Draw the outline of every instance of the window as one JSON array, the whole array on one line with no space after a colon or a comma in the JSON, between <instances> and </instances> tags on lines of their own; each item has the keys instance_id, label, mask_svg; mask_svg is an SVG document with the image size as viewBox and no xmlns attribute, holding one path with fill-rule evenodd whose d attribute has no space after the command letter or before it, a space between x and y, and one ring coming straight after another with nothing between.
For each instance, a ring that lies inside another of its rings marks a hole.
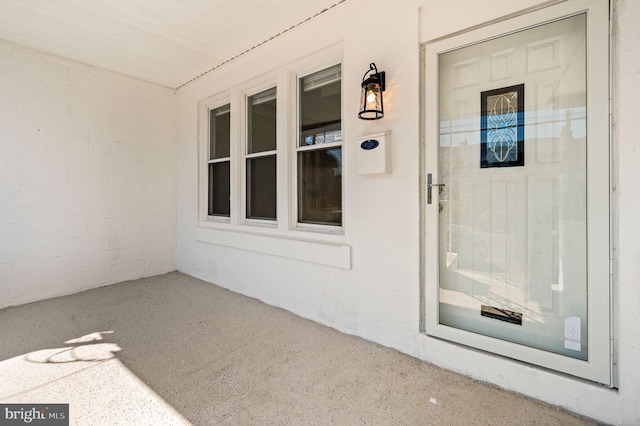
<instances>
[{"instance_id":1,"label":"window","mask_svg":"<svg viewBox=\"0 0 640 426\"><path fill-rule=\"evenodd\" d=\"M261 227L259 232L288 237L300 236L299 230L321 230L304 238L332 241L339 239L343 224L342 152L343 138L342 115L342 68L337 50L312 59L307 58L211 96L199 102L200 167L199 174L199 218L201 226L244 232ZM303 70L296 75L290 71L295 69ZM327 65L313 66L319 62Z\"/></svg>"},{"instance_id":2,"label":"window","mask_svg":"<svg viewBox=\"0 0 640 426\"><path fill-rule=\"evenodd\" d=\"M297 149L297 167L298 223L338 226L342 226L342 138L341 115L341 66L337 65L304 77L299 80L299 135Z\"/></svg>"},{"instance_id":3,"label":"window","mask_svg":"<svg viewBox=\"0 0 640 426\"><path fill-rule=\"evenodd\" d=\"M342 208L343 203L342 174L342 93L341 68L342 46L336 45L326 50L280 66L232 86L225 86L225 81L216 81L216 87L222 84L221 90L198 101L198 225L194 235L198 241L346 269L351 269L351 247L344 243Z\"/></svg>"},{"instance_id":4,"label":"window","mask_svg":"<svg viewBox=\"0 0 640 426\"><path fill-rule=\"evenodd\" d=\"M209 144L208 167L208 216L230 217L230 105L227 104L221 107L209 110Z\"/></svg>"},{"instance_id":5,"label":"window","mask_svg":"<svg viewBox=\"0 0 640 426\"><path fill-rule=\"evenodd\" d=\"M246 218L251 219L276 220L276 88L273 88L248 97L247 102L247 129L246 160Z\"/></svg>"}]
</instances>

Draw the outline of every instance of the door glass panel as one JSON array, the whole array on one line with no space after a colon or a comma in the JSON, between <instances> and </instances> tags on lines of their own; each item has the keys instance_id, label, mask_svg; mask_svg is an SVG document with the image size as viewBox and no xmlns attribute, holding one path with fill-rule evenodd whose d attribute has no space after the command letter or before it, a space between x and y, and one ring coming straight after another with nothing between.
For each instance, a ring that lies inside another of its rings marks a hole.
<instances>
[{"instance_id":1,"label":"door glass panel","mask_svg":"<svg viewBox=\"0 0 640 426\"><path fill-rule=\"evenodd\" d=\"M587 361L587 314L588 298L587 274L586 143L586 18L582 14L444 53L439 55L439 103L440 138L438 183L445 184L439 197L440 245L439 323L449 326Z\"/></svg>"}]
</instances>

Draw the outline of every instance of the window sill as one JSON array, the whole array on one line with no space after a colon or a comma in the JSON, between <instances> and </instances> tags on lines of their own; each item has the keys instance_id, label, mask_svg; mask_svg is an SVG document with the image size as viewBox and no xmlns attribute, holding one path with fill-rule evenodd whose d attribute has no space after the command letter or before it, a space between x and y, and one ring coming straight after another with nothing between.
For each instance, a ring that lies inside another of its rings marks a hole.
<instances>
[{"instance_id":1,"label":"window sill","mask_svg":"<svg viewBox=\"0 0 640 426\"><path fill-rule=\"evenodd\" d=\"M201 222L195 231L195 237L197 241L245 250L296 260L345 269L351 269L351 246L342 243L343 235L314 234L312 238L301 238L300 231L294 231L262 229L251 229L245 226L229 226L227 230L217 227L221 222Z\"/></svg>"}]
</instances>

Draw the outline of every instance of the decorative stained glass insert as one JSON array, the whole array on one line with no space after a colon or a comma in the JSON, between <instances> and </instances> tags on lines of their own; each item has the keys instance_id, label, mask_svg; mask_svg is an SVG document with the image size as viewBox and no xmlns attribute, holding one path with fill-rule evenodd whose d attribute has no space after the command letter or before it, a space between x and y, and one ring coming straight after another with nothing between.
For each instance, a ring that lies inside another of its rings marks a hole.
<instances>
[{"instance_id":1,"label":"decorative stained glass insert","mask_svg":"<svg viewBox=\"0 0 640 426\"><path fill-rule=\"evenodd\" d=\"M482 112L481 119L481 168L498 167L524 166L524 84L481 92L481 99Z\"/></svg>"}]
</instances>

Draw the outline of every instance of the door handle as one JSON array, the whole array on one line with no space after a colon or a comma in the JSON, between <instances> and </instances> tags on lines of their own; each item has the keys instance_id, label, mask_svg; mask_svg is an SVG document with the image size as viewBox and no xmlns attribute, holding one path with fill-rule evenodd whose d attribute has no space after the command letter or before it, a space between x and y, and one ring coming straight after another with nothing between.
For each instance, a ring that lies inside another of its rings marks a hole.
<instances>
[{"instance_id":1,"label":"door handle","mask_svg":"<svg viewBox=\"0 0 640 426\"><path fill-rule=\"evenodd\" d=\"M445 186L445 184L439 183L433 183L432 180L432 175L430 172L427 176L427 204L432 204L432 189L435 185L435 187L439 187L439 192L441 192L443 187Z\"/></svg>"}]
</instances>

